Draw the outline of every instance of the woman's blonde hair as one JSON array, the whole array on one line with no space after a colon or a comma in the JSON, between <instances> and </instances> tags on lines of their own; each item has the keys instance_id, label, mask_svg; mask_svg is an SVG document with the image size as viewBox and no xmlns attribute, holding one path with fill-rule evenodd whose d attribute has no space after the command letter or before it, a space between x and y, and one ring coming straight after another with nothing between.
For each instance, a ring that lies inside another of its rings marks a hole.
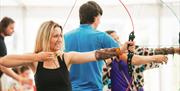
<instances>
[{"instance_id":1,"label":"woman's blonde hair","mask_svg":"<svg viewBox=\"0 0 180 91\"><path fill-rule=\"evenodd\" d=\"M57 23L56 23L53 21L47 21L43 23L40 27L38 31L37 38L36 36L35 51L33 52L37 53L43 51L50 51L50 39L52 35L51 32L55 30L55 27L59 27L61 29L61 33L63 31L62 27Z\"/></svg>"}]
</instances>

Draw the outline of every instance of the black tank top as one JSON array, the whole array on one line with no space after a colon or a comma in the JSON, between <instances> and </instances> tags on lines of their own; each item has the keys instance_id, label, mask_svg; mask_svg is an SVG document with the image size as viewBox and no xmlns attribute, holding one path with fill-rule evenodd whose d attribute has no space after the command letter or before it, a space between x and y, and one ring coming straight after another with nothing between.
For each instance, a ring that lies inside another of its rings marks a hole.
<instances>
[{"instance_id":1,"label":"black tank top","mask_svg":"<svg viewBox=\"0 0 180 91\"><path fill-rule=\"evenodd\" d=\"M37 90L38 91L72 91L71 83L69 77L69 72L65 63L64 56L64 55L63 53L62 60L61 59L58 55L57 59L58 57L58 60L60 67L55 69L48 69L43 67L43 62L38 62L37 70L35 74L35 82Z\"/></svg>"},{"instance_id":2,"label":"black tank top","mask_svg":"<svg viewBox=\"0 0 180 91\"><path fill-rule=\"evenodd\" d=\"M0 37L0 57L2 57L6 55L7 55L7 51L5 43L4 38L1 34ZM3 73L0 69L0 79Z\"/></svg>"}]
</instances>

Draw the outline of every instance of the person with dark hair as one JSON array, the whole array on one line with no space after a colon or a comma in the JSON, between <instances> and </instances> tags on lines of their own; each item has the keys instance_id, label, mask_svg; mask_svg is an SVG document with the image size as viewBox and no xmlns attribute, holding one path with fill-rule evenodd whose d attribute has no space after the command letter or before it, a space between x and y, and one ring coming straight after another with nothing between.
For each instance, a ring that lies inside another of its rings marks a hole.
<instances>
[{"instance_id":1,"label":"person with dark hair","mask_svg":"<svg viewBox=\"0 0 180 91\"><path fill-rule=\"evenodd\" d=\"M109 35L117 42L118 42L118 44L122 45L120 41L119 37L115 31L113 30L106 30L108 31L104 31Z\"/></svg>"},{"instance_id":2,"label":"person with dark hair","mask_svg":"<svg viewBox=\"0 0 180 91\"><path fill-rule=\"evenodd\" d=\"M111 90L114 91L144 91L143 87L144 85L144 78L143 73L144 71L150 69L157 68L161 65L159 63L155 63L153 62L141 65L133 65L133 74L132 78L129 76L128 71L128 67L127 63L126 63L122 61L118 61L115 59L110 60L112 61L105 61L109 64L111 64L111 70L109 72L111 80ZM154 55L163 54L161 55L176 54L174 53L180 54L180 48L172 48L174 47L168 48L142 48L136 45L135 50L136 51L134 51L136 55L150 56ZM107 30L106 33L108 34L121 45L119 37L116 32L117 31L111 30ZM109 76L106 74L105 73L104 78L106 78ZM117 61L114 61L115 60Z\"/></svg>"},{"instance_id":3,"label":"person with dark hair","mask_svg":"<svg viewBox=\"0 0 180 91\"><path fill-rule=\"evenodd\" d=\"M3 75L2 78L2 84L3 82L2 87L2 91L37 91L33 89L35 89L35 87L33 83L33 76L32 72L29 68L28 66L19 66L21 67L16 67L12 68L14 72L23 77L31 80L32 81L31 83L33 84L25 84L19 83L19 82L15 80L10 78L10 77Z\"/></svg>"},{"instance_id":4,"label":"person with dark hair","mask_svg":"<svg viewBox=\"0 0 180 91\"><path fill-rule=\"evenodd\" d=\"M104 48L120 47L119 46L110 36L103 32L96 30L100 22L100 19L103 13L103 11L99 5L96 2L92 1L88 1L80 6L79 11L80 26L76 29L65 34L65 51L73 51L84 52L96 50ZM98 60L100 61L86 63L84 64L74 64L71 66L70 73L70 78L72 85L72 90L75 91L102 91L103 84L102 83L102 67L104 63L102 60ZM76 42L73 41L75 40Z\"/></svg>"},{"instance_id":5,"label":"person with dark hair","mask_svg":"<svg viewBox=\"0 0 180 91\"><path fill-rule=\"evenodd\" d=\"M12 19L8 17L4 17L0 22L0 58L7 55L7 51L4 39L6 36L11 36L13 34L14 30L14 25L15 21ZM30 83L29 79L24 78L18 75L10 69L5 67L1 65L0 66L0 79L3 73L4 73L9 76L18 81L24 83ZM0 84L0 91L1 89L1 82Z\"/></svg>"},{"instance_id":6,"label":"person with dark hair","mask_svg":"<svg viewBox=\"0 0 180 91\"><path fill-rule=\"evenodd\" d=\"M95 17L99 17L102 16L103 12L101 8L97 3L93 1L90 1L84 4L80 7L79 12L80 24L91 24L96 21L94 20L96 19L100 19Z\"/></svg>"},{"instance_id":7,"label":"person with dark hair","mask_svg":"<svg viewBox=\"0 0 180 91\"><path fill-rule=\"evenodd\" d=\"M92 51L101 49L106 48L120 47L118 46L120 45L107 34L103 32L98 31L97 28L100 22L100 19L103 13L103 11L99 5L95 2L93 1L89 1L80 6L79 12L80 26L77 28L65 34L65 51L67 52L71 51L84 52ZM85 63L83 64L74 64L71 66L70 73L70 78L72 85L72 90L75 91L102 91L103 86L102 77L102 67L104 64L104 62L103 61L99 59L98 61ZM143 65L143 61L139 61L141 65L142 63ZM125 55L123 56L127 58L126 54L122 54ZM82 61L84 59L79 59L79 61Z\"/></svg>"},{"instance_id":8,"label":"person with dark hair","mask_svg":"<svg viewBox=\"0 0 180 91\"><path fill-rule=\"evenodd\" d=\"M35 91L34 88L35 90L35 85L33 83L33 74L31 70L28 66L22 66L18 68L19 70L19 75L20 75L25 78L31 79L32 83L33 84L20 84L18 88L21 89L17 91Z\"/></svg>"},{"instance_id":9,"label":"person with dark hair","mask_svg":"<svg viewBox=\"0 0 180 91\"><path fill-rule=\"evenodd\" d=\"M13 34L14 30L14 25L15 21L12 19L8 17L4 17L0 22L0 30L1 36L11 36Z\"/></svg>"},{"instance_id":10,"label":"person with dark hair","mask_svg":"<svg viewBox=\"0 0 180 91\"><path fill-rule=\"evenodd\" d=\"M12 34L14 31L14 22L15 24L14 20L10 19L12 18L4 17L0 22L0 46L1 44L0 49L0 57L7 55L7 51L6 46L4 41L4 37L12 35Z\"/></svg>"}]
</instances>

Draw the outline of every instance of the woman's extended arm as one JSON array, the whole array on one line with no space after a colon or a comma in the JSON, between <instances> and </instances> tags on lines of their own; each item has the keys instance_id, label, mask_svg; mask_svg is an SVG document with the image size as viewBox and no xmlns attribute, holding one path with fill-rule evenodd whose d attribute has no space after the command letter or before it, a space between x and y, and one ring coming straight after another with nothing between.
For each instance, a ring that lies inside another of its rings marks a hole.
<instances>
[{"instance_id":1,"label":"woman's extended arm","mask_svg":"<svg viewBox=\"0 0 180 91\"><path fill-rule=\"evenodd\" d=\"M108 49L103 49L90 52L78 53L80 52L73 52L67 53L70 55L70 59L69 59L72 65L73 64L79 64L83 63L90 62L98 60L103 60L109 58L116 57L120 59L118 60L122 60L126 62L127 62L127 55L128 54L124 53L118 51L122 49L114 48L106 48ZM132 59L132 64L138 64L136 65L144 64L152 62L163 63L163 62L167 62L167 57L163 55L146 56L144 56L134 55Z\"/></svg>"},{"instance_id":2,"label":"woman's extended arm","mask_svg":"<svg viewBox=\"0 0 180 91\"><path fill-rule=\"evenodd\" d=\"M37 54L33 53L35 54L29 54L15 55L7 55L3 57L0 58L0 65L7 67L12 67L21 65L30 63L40 61L44 61L53 59L55 55L53 52L41 52Z\"/></svg>"}]
</instances>

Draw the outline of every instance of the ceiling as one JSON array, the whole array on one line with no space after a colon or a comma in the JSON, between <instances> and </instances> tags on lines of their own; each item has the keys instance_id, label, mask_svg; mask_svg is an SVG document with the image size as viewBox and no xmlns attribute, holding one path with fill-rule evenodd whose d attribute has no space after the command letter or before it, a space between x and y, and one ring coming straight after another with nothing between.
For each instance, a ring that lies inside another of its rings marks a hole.
<instances>
[{"instance_id":1,"label":"ceiling","mask_svg":"<svg viewBox=\"0 0 180 91\"><path fill-rule=\"evenodd\" d=\"M0 6L24 6L28 7L33 6L44 7L48 6L46 7L51 6L72 6L76 0L0 0ZM122 2L124 2L126 4L157 4L161 1L159 0L122 0ZM102 5L115 5L119 4L119 1L117 0L92 0L95 1ZM171 3L180 3L180 0L163 0L164 2ZM90 1L88 0L77 0L77 1L76 5L80 5L85 2Z\"/></svg>"}]
</instances>

